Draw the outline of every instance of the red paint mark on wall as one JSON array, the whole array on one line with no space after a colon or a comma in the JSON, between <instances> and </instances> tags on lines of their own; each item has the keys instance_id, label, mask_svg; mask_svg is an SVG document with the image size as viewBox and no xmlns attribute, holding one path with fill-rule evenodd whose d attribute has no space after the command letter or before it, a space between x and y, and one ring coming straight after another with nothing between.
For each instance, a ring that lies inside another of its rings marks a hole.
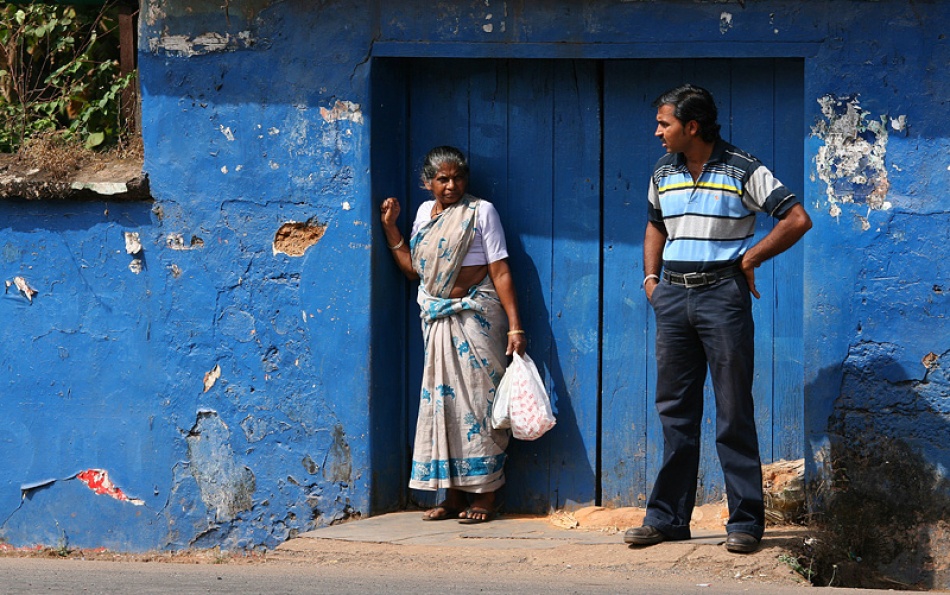
<instances>
[{"instance_id":1,"label":"red paint mark on wall","mask_svg":"<svg viewBox=\"0 0 950 595\"><path fill-rule=\"evenodd\" d=\"M28 546L16 547L9 544L4 543L0 543L0 552L36 552L44 550L44 546L40 545Z\"/></svg>"},{"instance_id":2,"label":"red paint mark on wall","mask_svg":"<svg viewBox=\"0 0 950 595\"><path fill-rule=\"evenodd\" d=\"M107 471L99 469L88 469L77 474L76 477L78 479L98 495L106 495L121 501L125 501L137 506L144 505L144 501L140 499L130 498L119 488L114 485L108 476Z\"/></svg>"}]
</instances>

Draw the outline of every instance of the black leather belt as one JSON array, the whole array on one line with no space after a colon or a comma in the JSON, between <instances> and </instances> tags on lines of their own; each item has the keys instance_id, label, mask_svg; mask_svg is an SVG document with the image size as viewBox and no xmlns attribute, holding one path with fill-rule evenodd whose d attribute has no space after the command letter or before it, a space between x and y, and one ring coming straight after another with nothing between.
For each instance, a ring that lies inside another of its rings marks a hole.
<instances>
[{"instance_id":1,"label":"black leather belt","mask_svg":"<svg viewBox=\"0 0 950 595\"><path fill-rule=\"evenodd\" d=\"M662 274L664 280L672 284L691 288L704 287L715 283L723 279L731 278L740 274L741 270L738 264L734 264L717 270L708 272L678 273L664 270Z\"/></svg>"}]
</instances>

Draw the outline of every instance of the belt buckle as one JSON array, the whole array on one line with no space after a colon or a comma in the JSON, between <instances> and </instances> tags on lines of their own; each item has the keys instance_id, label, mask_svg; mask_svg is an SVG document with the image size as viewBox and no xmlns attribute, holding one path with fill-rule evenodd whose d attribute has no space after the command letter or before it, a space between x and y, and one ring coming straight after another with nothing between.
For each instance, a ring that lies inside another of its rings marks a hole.
<instances>
[{"instance_id":1,"label":"belt buckle","mask_svg":"<svg viewBox=\"0 0 950 595\"><path fill-rule=\"evenodd\" d=\"M696 272L686 273L682 275L685 288L696 287L701 287L708 284L706 273Z\"/></svg>"}]
</instances>

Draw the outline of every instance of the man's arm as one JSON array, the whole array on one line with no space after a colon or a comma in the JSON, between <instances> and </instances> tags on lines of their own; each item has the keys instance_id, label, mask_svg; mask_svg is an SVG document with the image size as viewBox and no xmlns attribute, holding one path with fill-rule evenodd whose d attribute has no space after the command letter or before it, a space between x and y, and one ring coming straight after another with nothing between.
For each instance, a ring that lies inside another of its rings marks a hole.
<instances>
[{"instance_id":1,"label":"man's arm","mask_svg":"<svg viewBox=\"0 0 950 595\"><path fill-rule=\"evenodd\" d=\"M745 253L740 262L740 267L746 278L751 292L756 298L761 297L755 286L755 275L754 270L764 262L785 251L796 243L812 226L811 220L801 204L794 204L783 216L769 233Z\"/></svg>"},{"instance_id":2,"label":"man's arm","mask_svg":"<svg viewBox=\"0 0 950 595\"><path fill-rule=\"evenodd\" d=\"M658 283L658 279L654 278L646 279L646 277L653 275L658 277L662 267L662 253L666 242L667 236L666 232L662 230L651 222L647 222L643 246L644 272L645 279L643 287L648 299L652 298L653 291Z\"/></svg>"}]
</instances>

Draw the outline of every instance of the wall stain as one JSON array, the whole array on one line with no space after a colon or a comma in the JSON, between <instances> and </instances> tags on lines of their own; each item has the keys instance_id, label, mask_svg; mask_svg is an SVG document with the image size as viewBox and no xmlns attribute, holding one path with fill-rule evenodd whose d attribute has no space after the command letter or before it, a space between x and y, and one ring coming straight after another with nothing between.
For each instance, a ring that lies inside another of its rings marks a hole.
<instances>
[{"instance_id":1,"label":"wall stain","mask_svg":"<svg viewBox=\"0 0 950 595\"><path fill-rule=\"evenodd\" d=\"M338 424L333 428L333 442L326 457L323 469L324 478L329 481L337 483L349 483L351 478L352 468L351 452L342 426Z\"/></svg>"},{"instance_id":2,"label":"wall stain","mask_svg":"<svg viewBox=\"0 0 950 595\"><path fill-rule=\"evenodd\" d=\"M198 412L196 422L187 437L188 455L190 470L198 485L202 499L207 506L215 512L215 521L229 521L242 511L250 510L253 505L253 494L256 488L254 473L238 461L230 444L230 431L214 410L202 410Z\"/></svg>"}]
</instances>

